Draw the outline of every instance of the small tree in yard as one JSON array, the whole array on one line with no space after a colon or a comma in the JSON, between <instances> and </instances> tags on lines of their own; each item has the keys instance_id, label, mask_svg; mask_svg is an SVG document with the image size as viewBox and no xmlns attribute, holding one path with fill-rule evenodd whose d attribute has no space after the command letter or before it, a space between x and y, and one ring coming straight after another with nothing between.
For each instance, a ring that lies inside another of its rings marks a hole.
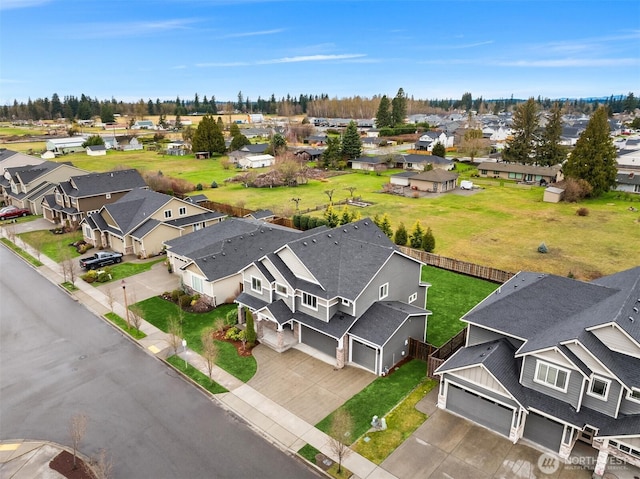
<instances>
[{"instance_id":1,"label":"small tree in yard","mask_svg":"<svg viewBox=\"0 0 640 479\"><path fill-rule=\"evenodd\" d=\"M246 322L245 337L247 344L248 342L251 348L256 342L257 338L257 334L255 330L254 320L253 315L250 311L246 311Z\"/></svg>"},{"instance_id":2,"label":"small tree in yard","mask_svg":"<svg viewBox=\"0 0 640 479\"><path fill-rule=\"evenodd\" d=\"M332 452L338 460L338 473L342 472L341 466L343 459L349 455L351 451L349 447L346 443L350 441L350 437L353 431L353 419L349 412L345 409L341 408L336 410L333 416L329 433L330 437L329 441L329 445Z\"/></svg>"},{"instance_id":3,"label":"small tree in yard","mask_svg":"<svg viewBox=\"0 0 640 479\"><path fill-rule=\"evenodd\" d=\"M445 147L442 143L438 142L433 146L432 153L432 155L437 156L444 158L446 155L446 149Z\"/></svg>"},{"instance_id":4,"label":"small tree in yard","mask_svg":"<svg viewBox=\"0 0 640 479\"><path fill-rule=\"evenodd\" d=\"M407 243L408 237L406 228L402 222L398 225L398 227L394 235L394 240L395 244L402 246L406 245Z\"/></svg>"},{"instance_id":5,"label":"small tree in yard","mask_svg":"<svg viewBox=\"0 0 640 479\"><path fill-rule=\"evenodd\" d=\"M209 378L212 379L213 369L218 356L218 348L216 344L213 336L214 330L213 328L206 328L201 332L202 350L202 355L205 360L205 363L207 370Z\"/></svg>"},{"instance_id":6,"label":"small tree in yard","mask_svg":"<svg viewBox=\"0 0 640 479\"><path fill-rule=\"evenodd\" d=\"M141 307L137 303L134 296L132 299L132 304L129 309L130 313L131 321L134 328L139 331L142 323L143 317L143 312Z\"/></svg>"},{"instance_id":7,"label":"small tree in yard","mask_svg":"<svg viewBox=\"0 0 640 479\"><path fill-rule=\"evenodd\" d=\"M409 239L409 243L412 248L416 249L420 249L422 245L422 242L424 234L425 233L418 221L417 220L413 228Z\"/></svg>"},{"instance_id":8,"label":"small tree in yard","mask_svg":"<svg viewBox=\"0 0 640 479\"><path fill-rule=\"evenodd\" d=\"M179 317L171 315L168 320L168 331L169 337L168 341L171 348L173 349L174 355L177 355L180 346L182 341L183 330L182 332L182 325Z\"/></svg>"},{"instance_id":9,"label":"small tree in yard","mask_svg":"<svg viewBox=\"0 0 640 479\"><path fill-rule=\"evenodd\" d=\"M100 449L97 458L92 458L91 465L93 470L97 476L97 479L111 479L113 472L113 462L111 458L105 449Z\"/></svg>"},{"instance_id":10,"label":"small tree in yard","mask_svg":"<svg viewBox=\"0 0 640 479\"><path fill-rule=\"evenodd\" d=\"M428 252L432 252L435 248L435 240L434 236L430 227L428 227L423 237L421 246L424 251Z\"/></svg>"},{"instance_id":11,"label":"small tree in yard","mask_svg":"<svg viewBox=\"0 0 640 479\"><path fill-rule=\"evenodd\" d=\"M86 431L86 427L88 419L85 414L76 414L71 417L71 421L69 427L69 431L72 444L73 454L73 469L77 469L77 453L78 449Z\"/></svg>"}]
</instances>

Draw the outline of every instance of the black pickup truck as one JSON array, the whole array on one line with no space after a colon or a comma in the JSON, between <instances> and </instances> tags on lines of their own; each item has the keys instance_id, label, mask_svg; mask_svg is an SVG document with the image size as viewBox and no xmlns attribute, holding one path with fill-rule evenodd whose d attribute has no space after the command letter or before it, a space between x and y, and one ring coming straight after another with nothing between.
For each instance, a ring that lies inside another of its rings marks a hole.
<instances>
[{"instance_id":1,"label":"black pickup truck","mask_svg":"<svg viewBox=\"0 0 640 479\"><path fill-rule=\"evenodd\" d=\"M80 266L86 270L90 270L97 269L104 266L112 264L119 263L122 261L123 254L116 252L98 252L90 257L80 259Z\"/></svg>"}]
</instances>

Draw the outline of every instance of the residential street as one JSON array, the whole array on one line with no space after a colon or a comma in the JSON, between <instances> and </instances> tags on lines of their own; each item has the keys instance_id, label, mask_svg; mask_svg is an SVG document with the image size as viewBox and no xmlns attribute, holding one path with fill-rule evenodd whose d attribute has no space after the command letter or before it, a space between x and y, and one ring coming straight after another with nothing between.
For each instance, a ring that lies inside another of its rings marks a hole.
<instances>
[{"instance_id":1,"label":"residential street","mask_svg":"<svg viewBox=\"0 0 640 479\"><path fill-rule=\"evenodd\" d=\"M277 449L249 429L242 420L231 416L193 387L186 387L182 379L53 285L4 248L0 248L0 427L0 440L23 438L45 440L70 445L69 426L72 415L82 412L88 416L88 427L79 449L90 457L104 447L113 459L115 477L141 478L268 477L318 477L299 461Z\"/></svg>"}]
</instances>

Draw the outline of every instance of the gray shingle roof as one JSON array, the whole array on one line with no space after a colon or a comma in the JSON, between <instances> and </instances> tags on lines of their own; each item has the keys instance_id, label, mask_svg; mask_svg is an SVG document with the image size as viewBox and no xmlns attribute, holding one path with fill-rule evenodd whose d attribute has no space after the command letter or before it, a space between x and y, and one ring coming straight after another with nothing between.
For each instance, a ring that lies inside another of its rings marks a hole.
<instances>
[{"instance_id":1,"label":"gray shingle roof","mask_svg":"<svg viewBox=\"0 0 640 479\"><path fill-rule=\"evenodd\" d=\"M75 176L71 177L68 181L60 183L60 187L68 196L80 198L112 193L128 191L137 188L146 188L147 186L142 177L136 169L129 169L127 170L119 170L103 173L92 173L85 175Z\"/></svg>"},{"instance_id":2,"label":"gray shingle roof","mask_svg":"<svg viewBox=\"0 0 640 479\"><path fill-rule=\"evenodd\" d=\"M171 196L144 189L133 189L119 200L114 203L103 206L114 220L121 232L126 234L138 226L146 219L171 200Z\"/></svg>"},{"instance_id":3,"label":"gray shingle roof","mask_svg":"<svg viewBox=\"0 0 640 479\"><path fill-rule=\"evenodd\" d=\"M448 165L453 163L453 161L439 156L431 155L409 154L403 156L402 154L404 163L416 163L439 164Z\"/></svg>"},{"instance_id":4,"label":"gray shingle roof","mask_svg":"<svg viewBox=\"0 0 640 479\"><path fill-rule=\"evenodd\" d=\"M297 310L293 315L293 318L303 324L311 328L321 332L335 339L339 339L345 335L355 322L357 318L342 312L337 312L328 322L322 321Z\"/></svg>"},{"instance_id":5,"label":"gray shingle roof","mask_svg":"<svg viewBox=\"0 0 640 479\"><path fill-rule=\"evenodd\" d=\"M453 180L457 180L458 174L447 171L440 169L434 169L429 171L423 172L411 177L410 176L411 180L418 180L435 182L440 183L447 182Z\"/></svg>"},{"instance_id":6,"label":"gray shingle roof","mask_svg":"<svg viewBox=\"0 0 640 479\"><path fill-rule=\"evenodd\" d=\"M411 316L425 316L430 313L427 310L404 303L396 301L380 301L372 304L367 311L363 314L349 331L349 333L378 346L383 346L392 336L399 327Z\"/></svg>"}]
</instances>

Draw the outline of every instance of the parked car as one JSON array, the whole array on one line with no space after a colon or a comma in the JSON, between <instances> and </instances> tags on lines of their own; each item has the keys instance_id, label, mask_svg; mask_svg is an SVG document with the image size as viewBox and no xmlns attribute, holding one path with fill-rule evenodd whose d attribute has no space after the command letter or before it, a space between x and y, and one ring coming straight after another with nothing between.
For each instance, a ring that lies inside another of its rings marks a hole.
<instances>
[{"instance_id":1,"label":"parked car","mask_svg":"<svg viewBox=\"0 0 640 479\"><path fill-rule=\"evenodd\" d=\"M86 270L90 270L99 268L107 265L119 263L122 261L123 254L116 252L108 252L99 252L88 258L83 258L79 260L80 266Z\"/></svg>"},{"instance_id":2,"label":"parked car","mask_svg":"<svg viewBox=\"0 0 640 479\"><path fill-rule=\"evenodd\" d=\"M29 209L21 208L14 206L7 206L0 209L0 220L4 220L9 219L30 215L31 213Z\"/></svg>"}]
</instances>

